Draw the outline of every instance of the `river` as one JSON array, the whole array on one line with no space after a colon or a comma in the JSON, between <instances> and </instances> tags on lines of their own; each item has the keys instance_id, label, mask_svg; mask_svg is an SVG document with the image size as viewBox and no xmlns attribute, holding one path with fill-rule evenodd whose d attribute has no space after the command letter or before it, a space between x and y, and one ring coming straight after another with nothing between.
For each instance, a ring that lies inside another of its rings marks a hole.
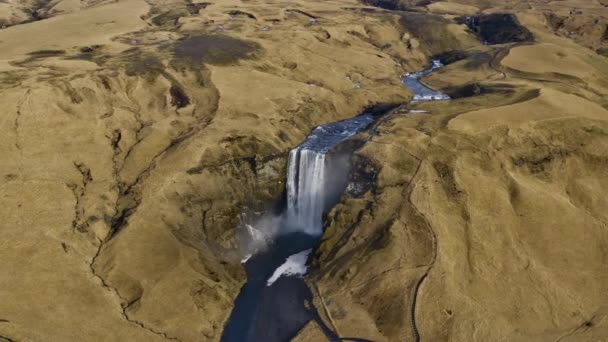
<instances>
[{"instance_id":1,"label":"river","mask_svg":"<svg viewBox=\"0 0 608 342\"><path fill-rule=\"evenodd\" d=\"M251 251L252 256L248 256L243 260L247 275L247 281L240 291L229 319L224 329L222 342L251 342L255 341L274 342L290 341L310 320L315 320L330 340L340 340L338 336L322 322L312 302L312 295L303 278L307 270L306 262L311 252L319 243L323 232L322 215L337 204L347 185L351 166L347 158L331 155L335 147L369 127L382 115L366 112L353 118L320 126L314 129L304 142L290 152L288 161L287 184L287 204L281 215L262 218L247 224L248 237L253 243L249 246L260 247ZM431 89L420 82L421 78L442 66L439 61L434 60L428 69L404 75L401 80L414 94L412 102L447 100L449 96Z\"/></svg>"}]
</instances>

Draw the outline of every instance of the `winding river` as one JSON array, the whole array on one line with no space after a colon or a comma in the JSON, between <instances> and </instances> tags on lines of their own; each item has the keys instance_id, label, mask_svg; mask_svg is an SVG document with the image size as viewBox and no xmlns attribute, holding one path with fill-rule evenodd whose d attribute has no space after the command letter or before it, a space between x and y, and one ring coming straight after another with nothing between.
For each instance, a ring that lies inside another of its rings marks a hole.
<instances>
[{"instance_id":1,"label":"winding river","mask_svg":"<svg viewBox=\"0 0 608 342\"><path fill-rule=\"evenodd\" d=\"M316 321L330 340L341 340L338 336L326 326L317 313L312 301L312 294L302 277L307 271L306 261L313 248L319 243L323 232L322 215L337 204L347 185L350 165L345 158L335 157L331 152L336 146L369 127L380 116L374 113L367 112L353 118L320 126L314 129L302 144L289 153L287 183L287 203L282 215L265 217L247 225L248 237L258 248L251 251L253 255L243 259L248 279L235 301L234 308L223 332L222 341L231 342L266 341L288 341L311 320ZM447 95L433 90L421 83L420 79L443 65L435 59L428 69L404 75L400 80L414 93L413 102L450 99Z\"/></svg>"}]
</instances>

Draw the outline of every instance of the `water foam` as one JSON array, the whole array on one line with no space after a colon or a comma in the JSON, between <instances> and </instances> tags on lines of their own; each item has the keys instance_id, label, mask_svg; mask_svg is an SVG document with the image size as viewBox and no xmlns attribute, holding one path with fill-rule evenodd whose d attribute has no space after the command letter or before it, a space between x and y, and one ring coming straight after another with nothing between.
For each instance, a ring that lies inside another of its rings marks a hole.
<instances>
[{"instance_id":1,"label":"water foam","mask_svg":"<svg viewBox=\"0 0 608 342\"><path fill-rule=\"evenodd\" d=\"M267 281L267 286L270 286L277 280L282 276L290 276L299 275L301 276L306 274L307 270L306 262L308 257L312 250L313 249L308 249L292 255L288 257L284 263L276 269L271 277Z\"/></svg>"}]
</instances>

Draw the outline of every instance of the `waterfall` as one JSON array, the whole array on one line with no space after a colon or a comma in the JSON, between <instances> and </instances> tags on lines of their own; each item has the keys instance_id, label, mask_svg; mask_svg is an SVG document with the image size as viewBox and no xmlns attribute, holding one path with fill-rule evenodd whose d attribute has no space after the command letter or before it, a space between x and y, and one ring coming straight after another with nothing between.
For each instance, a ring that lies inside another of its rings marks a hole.
<instances>
[{"instance_id":1,"label":"waterfall","mask_svg":"<svg viewBox=\"0 0 608 342\"><path fill-rule=\"evenodd\" d=\"M372 123L374 119L373 115L366 113L354 118L328 124L315 128L303 143L289 153L287 179L287 209L284 214L285 224L283 232L291 232L298 231L314 236L319 236L323 234L322 219L323 211L335 204L336 195L340 193L345 189L340 189L340 178L347 177L348 169L335 169L335 156L329 157L327 154L340 143L353 136Z\"/></svg>"},{"instance_id":2,"label":"waterfall","mask_svg":"<svg viewBox=\"0 0 608 342\"><path fill-rule=\"evenodd\" d=\"M325 161L326 157L325 153L321 151L316 151L300 147L293 150L289 153L287 183L287 220L288 230L292 230L301 231L311 235L318 235L322 234L322 215L324 208L326 169Z\"/></svg>"}]
</instances>

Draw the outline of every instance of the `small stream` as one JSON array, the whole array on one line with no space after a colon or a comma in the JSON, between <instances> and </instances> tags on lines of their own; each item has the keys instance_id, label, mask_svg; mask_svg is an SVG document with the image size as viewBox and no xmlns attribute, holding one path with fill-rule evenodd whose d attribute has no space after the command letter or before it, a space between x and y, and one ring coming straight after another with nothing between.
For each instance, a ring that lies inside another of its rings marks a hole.
<instances>
[{"instance_id":1,"label":"small stream","mask_svg":"<svg viewBox=\"0 0 608 342\"><path fill-rule=\"evenodd\" d=\"M257 341L274 342L290 341L309 321L315 320L330 340L341 340L320 318L312 302L313 295L302 277L307 271L306 262L310 253L319 244L323 231L322 216L337 204L348 183L350 169L349 156L332 153L336 146L366 129L381 116L369 111L353 118L320 126L314 129L302 144L290 152L288 161L287 184L287 203L283 213L277 216L271 214L253 221L245 226L248 233L250 255L243 260L248 280L241 290L235 302L234 308L223 332L222 342L249 342ZM433 90L422 84L419 80L441 66L440 61L433 61L430 67L422 71L404 75L400 80L414 93L413 102L450 99L447 95Z\"/></svg>"}]
</instances>

